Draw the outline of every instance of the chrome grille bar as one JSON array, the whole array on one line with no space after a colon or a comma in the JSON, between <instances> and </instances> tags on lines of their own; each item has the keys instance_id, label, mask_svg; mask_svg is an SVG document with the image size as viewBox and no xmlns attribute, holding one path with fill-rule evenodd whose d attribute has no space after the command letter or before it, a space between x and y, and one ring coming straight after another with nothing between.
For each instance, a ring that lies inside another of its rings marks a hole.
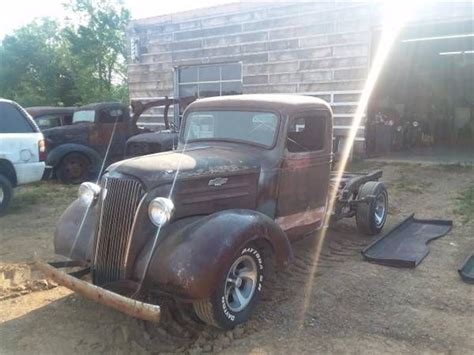
<instances>
[{"instance_id":1,"label":"chrome grille bar","mask_svg":"<svg viewBox=\"0 0 474 355\"><path fill-rule=\"evenodd\" d=\"M128 248L131 236L132 227L137 209L144 194L144 190L139 182L135 180L127 178L119 178L103 177L101 184L102 189L100 210L101 212L96 241L94 262L92 267L94 284L101 285L124 279Z\"/></svg>"}]
</instances>

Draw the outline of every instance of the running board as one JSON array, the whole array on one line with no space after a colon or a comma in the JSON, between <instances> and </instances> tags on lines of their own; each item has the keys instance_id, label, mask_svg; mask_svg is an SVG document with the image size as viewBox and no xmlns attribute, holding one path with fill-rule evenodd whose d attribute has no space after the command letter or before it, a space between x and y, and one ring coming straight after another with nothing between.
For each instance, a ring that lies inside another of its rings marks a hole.
<instances>
[{"instance_id":1,"label":"running board","mask_svg":"<svg viewBox=\"0 0 474 355\"><path fill-rule=\"evenodd\" d=\"M448 220L426 220L414 218L414 214L411 215L394 227L391 231L379 238L362 250L362 254L367 261L380 264L397 267L414 268L424 259L429 252L427 245L430 241L441 237L447 234L452 228L452 221Z\"/></svg>"}]
</instances>

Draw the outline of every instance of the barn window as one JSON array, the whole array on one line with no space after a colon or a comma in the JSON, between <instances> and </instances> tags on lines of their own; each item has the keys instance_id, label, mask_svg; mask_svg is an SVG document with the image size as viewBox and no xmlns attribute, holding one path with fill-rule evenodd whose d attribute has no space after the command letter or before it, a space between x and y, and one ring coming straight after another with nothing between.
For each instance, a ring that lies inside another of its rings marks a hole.
<instances>
[{"instance_id":1,"label":"barn window","mask_svg":"<svg viewBox=\"0 0 474 355\"><path fill-rule=\"evenodd\" d=\"M241 63L222 64L197 66L182 67L178 69L178 86L180 98L193 97L201 98L206 97L242 94L242 67Z\"/></svg>"}]
</instances>

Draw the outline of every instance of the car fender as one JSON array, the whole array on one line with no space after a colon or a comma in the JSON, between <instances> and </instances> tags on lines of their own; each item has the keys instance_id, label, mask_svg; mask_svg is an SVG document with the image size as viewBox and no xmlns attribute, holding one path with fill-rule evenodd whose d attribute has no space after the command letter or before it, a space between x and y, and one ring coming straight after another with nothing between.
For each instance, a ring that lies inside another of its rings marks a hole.
<instances>
[{"instance_id":1,"label":"car fender","mask_svg":"<svg viewBox=\"0 0 474 355\"><path fill-rule=\"evenodd\" d=\"M70 204L60 217L56 225L54 236L54 245L55 253L64 256L73 260L86 261L91 261L92 257L93 244L97 222L97 217L99 213L98 208L98 204L88 205L81 199L76 199Z\"/></svg>"},{"instance_id":2,"label":"car fender","mask_svg":"<svg viewBox=\"0 0 474 355\"><path fill-rule=\"evenodd\" d=\"M84 145L73 143L68 143L57 146L47 153L47 157L46 164L50 166L56 167L67 154L74 152L82 153L88 157L93 167L97 167L101 165L102 159L100 155L96 151L90 147Z\"/></svg>"},{"instance_id":3,"label":"car fender","mask_svg":"<svg viewBox=\"0 0 474 355\"><path fill-rule=\"evenodd\" d=\"M170 293L177 297L189 300L204 299L210 296L237 251L251 241L260 240L267 241L273 251L277 268L284 268L290 263L293 257L292 248L286 235L274 221L262 213L249 210L234 210L221 211L201 218L190 218L190 223L181 222L181 227L173 228L165 235L158 235L156 244L152 239L147 243L136 260L134 272L134 279L142 280L145 287Z\"/></svg>"}]
</instances>

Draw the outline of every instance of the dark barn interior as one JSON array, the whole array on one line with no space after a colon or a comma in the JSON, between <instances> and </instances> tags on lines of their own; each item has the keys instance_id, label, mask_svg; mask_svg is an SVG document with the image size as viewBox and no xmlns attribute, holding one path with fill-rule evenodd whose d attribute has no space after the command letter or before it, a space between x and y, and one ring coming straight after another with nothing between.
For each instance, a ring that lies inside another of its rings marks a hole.
<instances>
[{"instance_id":1,"label":"dark barn interior","mask_svg":"<svg viewBox=\"0 0 474 355\"><path fill-rule=\"evenodd\" d=\"M400 154L407 152L423 156L443 156L456 158L465 156L469 159L474 159L474 32L472 21L407 27L401 34L389 56L369 105L366 135L367 151L369 155ZM375 45L379 34L375 34L374 39Z\"/></svg>"}]
</instances>

